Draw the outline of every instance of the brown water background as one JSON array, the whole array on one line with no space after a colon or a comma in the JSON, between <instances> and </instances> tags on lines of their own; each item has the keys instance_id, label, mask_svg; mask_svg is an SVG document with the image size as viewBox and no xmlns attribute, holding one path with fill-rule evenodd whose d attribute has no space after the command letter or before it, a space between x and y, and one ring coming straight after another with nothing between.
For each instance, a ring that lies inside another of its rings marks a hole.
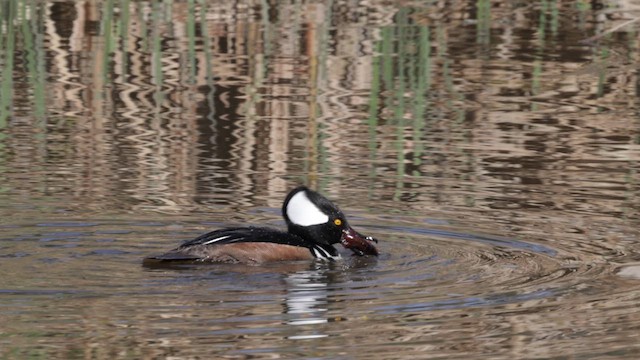
<instances>
[{"instance_id":1,"label":"brown water background","mask_svg":"<svg viewBox=\"0 0 640 360\"><path fill-rule=\"evenodd\" d=\"M574 359L635 358L640 352L640 177L639 30L640 1L258 1L4 0L0 2L0 359L15 359L266 358L351 359L459 358L480 359ZM307 183L338 203L357 229L380 238L380 258L346 258L336 263L291 263L260 267L200 266L183 269L144 269L140 260L215 228L246 224L282 227L279 208L288 190Z\"/></svg>"}]
</instances>

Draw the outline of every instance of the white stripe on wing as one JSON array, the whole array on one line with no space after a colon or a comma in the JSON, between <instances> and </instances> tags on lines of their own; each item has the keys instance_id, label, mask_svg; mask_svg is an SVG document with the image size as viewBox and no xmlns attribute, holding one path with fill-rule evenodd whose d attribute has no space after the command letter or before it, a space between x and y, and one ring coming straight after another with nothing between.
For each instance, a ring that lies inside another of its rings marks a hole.
<instances>
[{"instance_id":1,"label":"white stripe on wing","mask_svg":"<svg viewBox=\"0 0 640 360\"><path fill-rule=\"evenodd\" d=\"M202 245L206 245L220 241L228 238L232 236L230 235L226 235L228 236L224 236L212 239L203 243L202 244Z\"/></svg>"}]
</instances>

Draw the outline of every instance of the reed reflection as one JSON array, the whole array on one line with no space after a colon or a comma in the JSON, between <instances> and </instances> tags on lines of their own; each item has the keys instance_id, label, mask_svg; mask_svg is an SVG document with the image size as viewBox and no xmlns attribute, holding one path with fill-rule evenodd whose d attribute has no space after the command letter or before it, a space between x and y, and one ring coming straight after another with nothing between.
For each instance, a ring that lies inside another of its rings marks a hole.
<instances>
[{"instance_id":1,"label":"reed reflection","mask_svg":"<svg viewBox=\"0 0 640 360\"><path fill-rule=\"evenodd\" d=\"M597 71L574 71L591 57L589 48L567 44L572 55L549 56L550 45L558 41L558 18L542 9L539 24L531 25L518 7L511 22L501 24L501 37L492 38L494 28L489 25L499 8L488 8L486 1L477 9L459 1L450 10L457 14L477 14L476 39L453 35L453 29L467 26L446 17L439 19L425 9L379 3L341 5L317 3L238 6L191 1L166 3L120 1L8 2L2 12L2 86L0 90L0 136L5 137L0 153L6 183L13 189L32 194L71 194L83 206L111 206L176 211L225 203L279 207L277 201L293 182L304 182L329 191L343 187L368 190L369 196L413 203L432 202L460 207L487 207L501 209L515 197L501 195L513 180L523 186L550 184L559 175L569 182L588 178L631 187L624 214L634 213L638 189L632 165L604 180L584 166L584 159L626 161L635 159L636 142L633 134L623 139L618 134L638 126L633 120L617 125L599 119L597 113L572 115L581 111L616 109L623 98L634 99L632 81L615 81L630 68L616 55L621 51L604 51L593 60ZM563 190L555 187L546 199L515 199L523 208L564 207ZM616 208L605 199L589 198L589 205L603 209ZM47 177L25 177L36 165ZM547 109L559 106L564 110L558 117L549 115ZM535 59L517 46L536 49ZM445 198L435 188L455 190ZM598 152L603 141L612 146L605 152ZM493 42L500 52L491 57ZM580 8L577 15L584 17L588 9ZM524 30L536 28L538 37ZM597 129L595 139L588 128Z\"/></svg>"}]
</instances>

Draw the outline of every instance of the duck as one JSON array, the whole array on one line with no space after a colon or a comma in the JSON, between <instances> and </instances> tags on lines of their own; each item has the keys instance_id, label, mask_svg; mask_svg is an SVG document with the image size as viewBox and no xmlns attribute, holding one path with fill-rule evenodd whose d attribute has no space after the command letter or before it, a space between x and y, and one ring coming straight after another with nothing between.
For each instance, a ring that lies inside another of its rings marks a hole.
<instances>
[{"instance_id":1,"label":"duck","mask_svg":"<svg viewBox=\"0 0 640 360\"><path fill-rule=\"evenodd\" d=\"M363 235L352 228L344 214L335 204L319 193L304 186L299 186L289 192L283 203L282 214L287 226L287 231L264 227L251 226L226 228L215 230L185 242L174 249L161 255L146 257L143 262L146 265L159 265L163 263L189 262L236 263L255 265L281 261L313 260L334 261L342 257L334 245L340 244L357 256L378 256L379 252L374 245L378 240L370 236Z\"/></svg>"}]
</instances>

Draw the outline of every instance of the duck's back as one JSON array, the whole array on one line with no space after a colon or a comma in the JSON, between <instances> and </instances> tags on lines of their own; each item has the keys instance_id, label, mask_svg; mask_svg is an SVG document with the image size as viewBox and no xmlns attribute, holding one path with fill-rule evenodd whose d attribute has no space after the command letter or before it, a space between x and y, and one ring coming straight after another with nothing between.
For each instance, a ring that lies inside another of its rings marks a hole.
<instances>
[{"instance_id":1,"label":"duck's back","mask_svg":"<svg viewBox=\"0 0 640 360\"><path fill-rule=\"evenodd\" d=\"M277 261L306 260L314 258L303 239L289 233L269 228L259 227L246 227L242 228L228 228L213 231L186 242L173 250L161 255L145 258L146 265L155 262L193 262L198 261L209 262L258 264Z\"/></svg>"}]
</instances>

